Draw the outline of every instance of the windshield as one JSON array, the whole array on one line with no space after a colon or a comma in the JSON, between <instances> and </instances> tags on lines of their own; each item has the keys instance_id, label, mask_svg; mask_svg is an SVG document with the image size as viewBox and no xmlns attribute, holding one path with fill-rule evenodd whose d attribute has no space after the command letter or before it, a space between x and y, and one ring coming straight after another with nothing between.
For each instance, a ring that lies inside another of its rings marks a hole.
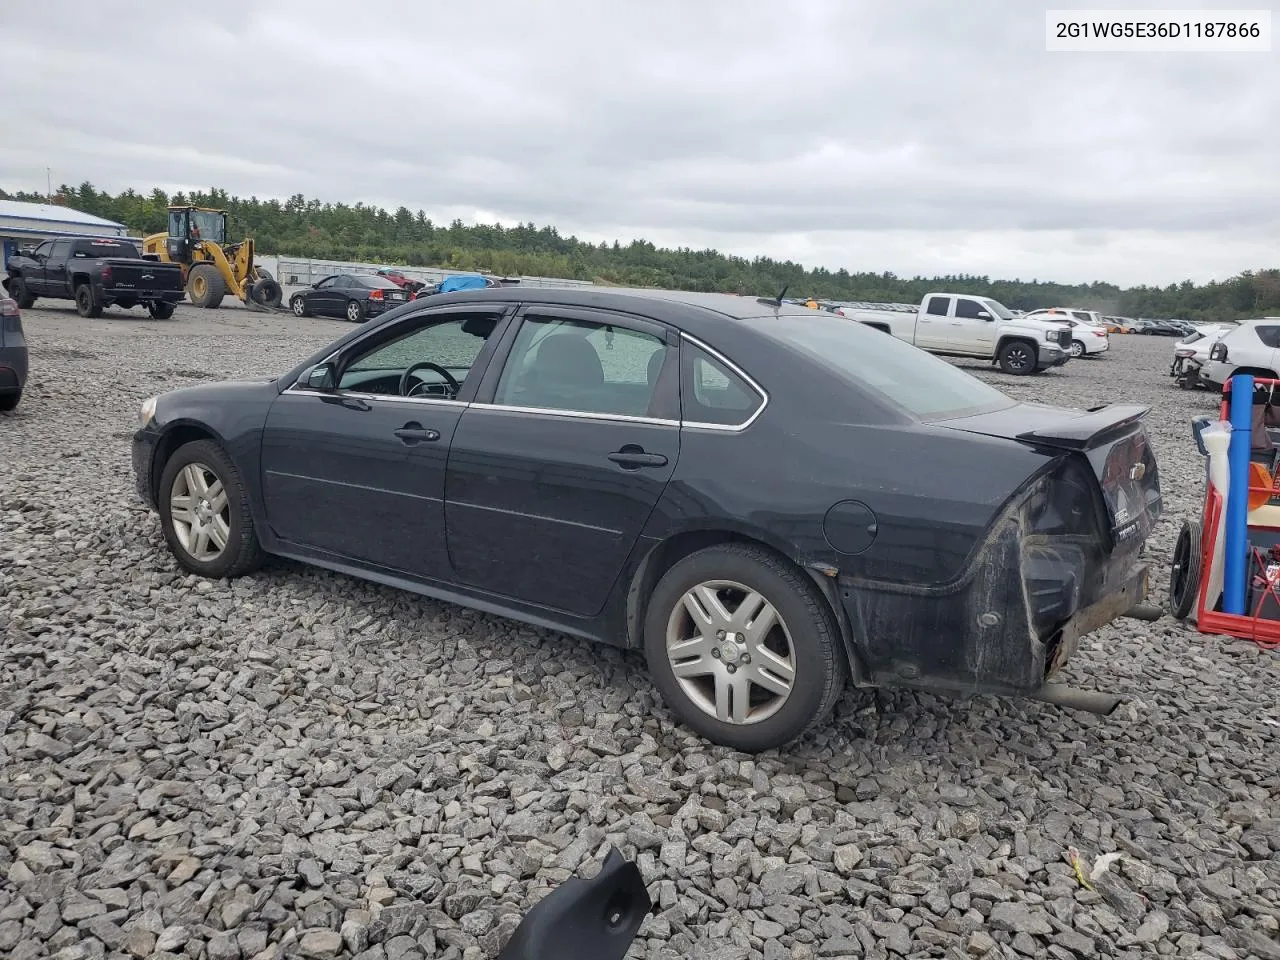
<instances>
[{"instance_id":1,"label":"windshield","mask_svg":"<svg viewBox=\"0 0 1280 960\"><path fill-rule=\"evenodd\" d=\"M225 240L225 232L224 219L221 214L201 211L191 211L191 234L192 238L222 244Z\"/></svg>"},{"instance_id":2,"label":"windshield","mask_svg":"<svg viewBox=\"0 0 1280 960\"><path fill-rule=\"evenodd\" d=\"M921 420L941 420L1013 406L1016 401L966 372L891 335L832 313L762 317L750 322L770 336L797 349L813 361L855 385L875 391L909 415Z\"/></svg>"}]
</instances>

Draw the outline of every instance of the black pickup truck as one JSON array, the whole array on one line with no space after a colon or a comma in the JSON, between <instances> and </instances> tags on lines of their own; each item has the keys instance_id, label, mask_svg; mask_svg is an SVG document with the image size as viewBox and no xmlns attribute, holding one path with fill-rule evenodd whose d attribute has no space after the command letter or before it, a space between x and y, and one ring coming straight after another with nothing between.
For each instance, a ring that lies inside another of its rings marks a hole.
<instances>
[{"instance_id":1,"label":"black pickup truck","mask_svg":"<svg viewBox=\"0 0 1280 960\"><path fill-rule=\"evenodd\" d=\"M79 315L86 317L99 317L106 306L117 306L127 309L139 305L146 306L152 317L163 320L171 317L177 303L186 295L181 266L141 257L137 247L126 239L104 238L60 238L43 242L32 251L11 256L7 265L8 274L2 285L22 309L30 308L38 297L74 299Z\"/></svg>"}]
</instances>

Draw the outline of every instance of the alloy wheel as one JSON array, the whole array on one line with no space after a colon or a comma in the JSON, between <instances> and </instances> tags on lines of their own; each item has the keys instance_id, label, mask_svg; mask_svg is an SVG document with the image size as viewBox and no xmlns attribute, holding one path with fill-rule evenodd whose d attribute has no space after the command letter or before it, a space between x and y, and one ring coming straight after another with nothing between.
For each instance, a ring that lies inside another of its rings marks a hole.
<instances>
[{"instance_id":1,"label":"alloy wheel","mask_svg":"<svg viewBox=\"0 0 1280 960\"><path fill-rule=\"evenodd\" d=\"M207 562L218 558L226 548L230 538L230 509L227 495L220 478L204 463L192 462L179 471L174 480L170 493L170 515L174 532L182 548L195 560Z\"/></svg>"},{"instance_id":2,"label":"alloy wheel","mask_svg":"<svg viewBox=\"0 0 1280 960\"><path fill-rule=\"evenodd\" d=\"M726 724L756 724L776 714L789 699L796 679L796 660L790 631L775 607L759 592L734 581L716 580L700 583L684 593L670 615L666 631L666 648L671 670L687 698L703 712Z\"/></svg>"}]
</instances>

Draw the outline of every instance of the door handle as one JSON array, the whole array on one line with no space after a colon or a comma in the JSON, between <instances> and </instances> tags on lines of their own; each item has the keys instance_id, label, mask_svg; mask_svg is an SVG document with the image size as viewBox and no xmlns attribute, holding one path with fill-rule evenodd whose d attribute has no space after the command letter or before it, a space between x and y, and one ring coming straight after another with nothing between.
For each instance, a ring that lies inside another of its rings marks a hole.
<instances>
[{"instance_id":1,"label":"door handle","mask_svg":"<svg viewBox=\"0 0 1280 960\"><path fill-rule=\"evenodd\" d=\"M621 450L609 454L608 459L626 469L638 469L644 467L662 467L668 463L668 458L664 455L647 453L641 448L629 445Z\"/></svg>"},{"instance_id":2,"label":"door handle","mask_svg":"<svg viewBox=\"0 0 1280 960\"><path fill-rule=\"evenodd\" d=\"M416 443L437 441L440 437L440 433L436 429L424 428L417 421L411 421L393 432L405 445L412 445Z\"/></svg>"}]
</instances>

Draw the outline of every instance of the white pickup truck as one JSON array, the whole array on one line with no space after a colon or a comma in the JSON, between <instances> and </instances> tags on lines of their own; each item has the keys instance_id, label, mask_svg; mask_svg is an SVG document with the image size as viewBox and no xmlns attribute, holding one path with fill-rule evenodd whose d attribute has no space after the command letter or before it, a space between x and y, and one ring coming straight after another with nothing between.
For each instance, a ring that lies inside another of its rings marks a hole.
<instances>
[{"instance_id":1,"label":"white pickup truck","mask_svg":"<svg viewBox=\"0 0 1280 960\"><path fill-rule=\"evenodd\" d=\"M1015 375L1028 375L1066 363L1070 356L1071 328L1064 323L1032 317L1016 317L999 302L987 297L948 293L929 293L913 313L899 309L873 309L846 307L836 311L847 317L880 329L931 353L947 356L982 358L998 364L1003 372Z\"/></svg>"}]
</instances>

